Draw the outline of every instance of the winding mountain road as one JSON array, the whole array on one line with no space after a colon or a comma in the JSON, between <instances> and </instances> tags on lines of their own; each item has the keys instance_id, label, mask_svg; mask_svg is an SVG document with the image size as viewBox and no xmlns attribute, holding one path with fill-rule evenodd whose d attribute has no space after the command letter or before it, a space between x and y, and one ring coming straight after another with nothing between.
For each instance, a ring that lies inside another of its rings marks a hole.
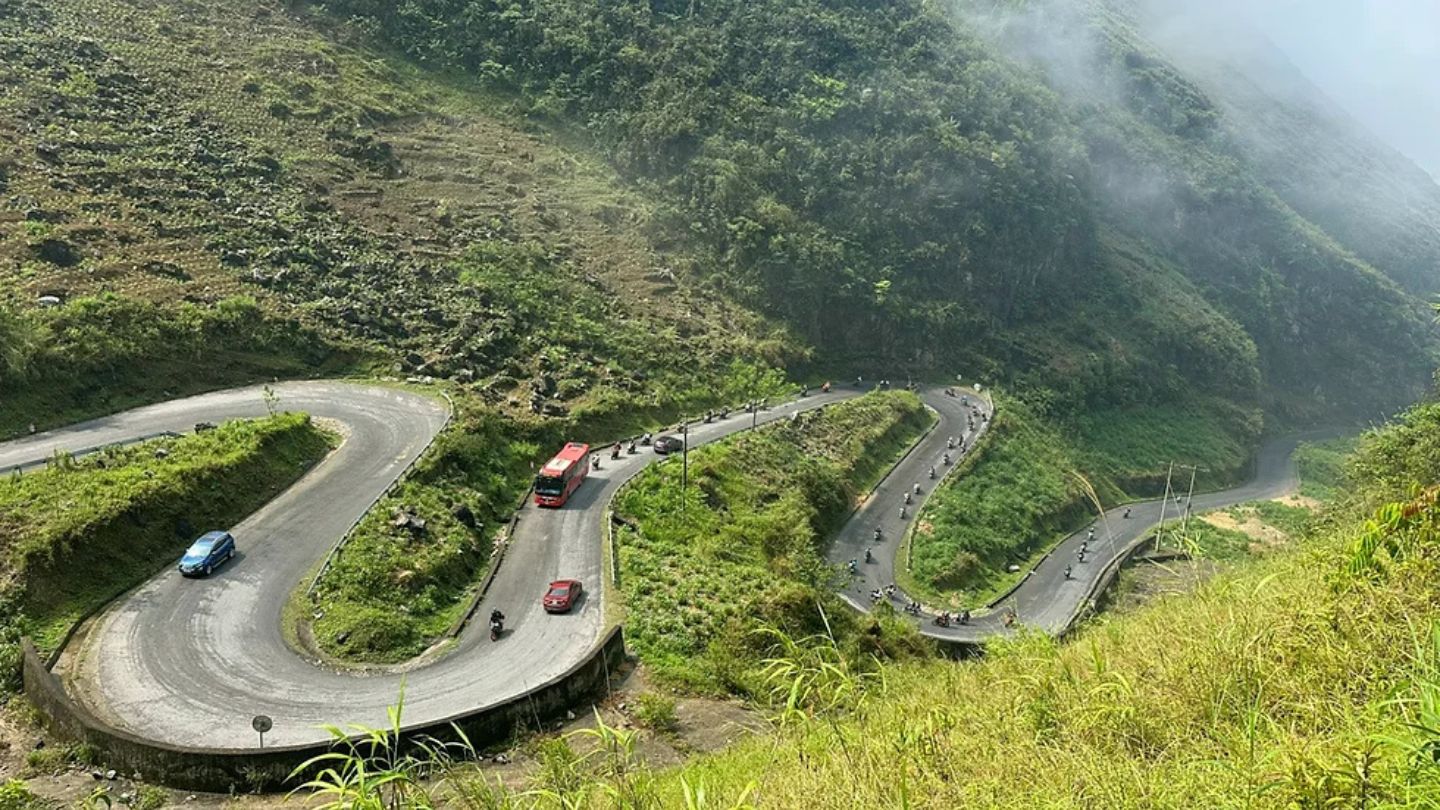
<instances>
[{"instance_id":1,"label":"winding mountain road","mask_svg":"<svg viewBox=\"0 0 1440 810\"><path fill-rule=\"evenodd\" d=\"M466 631L448 654L401 675L332 671L308 661L288 645L282 631L282 611L291 594L356 520L420 454L447 421L448 409L441 401L400 389L327 382L273 385L281 407L342 424L346 437L340 447L288 490L231 530L240 549L236 559L205 580L186 580L170 567L96 616L62 659L60 673L70 693L110 724L157 743L223 749L253 747L252 715L267 714L275 720L266 745L301 744L329 739L322 724L384 726L405 685L405 726L418 726L513 698L570 669L590 652L605 630L602 581L604 508L620 485L658 458L650 450L604 463L560 510L524 506L507 554L479 614L497 606L507 614L507 633L499 643L490 641L482 620ZM189 431L198 422L263 416L267 412L260 388L245 388L171 401L0 445L0 469L22 466L60 450L90 448L156 433ZM539 604L546 582L561 577L582 579L590 588L577 609L566 615L546 615ZM857 395L836 389L762 411L754 421L762 424ZM726 420L690 426L692 447L750 427L751 414L733 414Z\"/></svg>"},{"instance_id":2,"label":"winding mountain road","mask_svg":"<svg viewBox=\"0 0 1440 810\"><path fill-rule=\"evenodd\" d=\"M67 649L58 668L71 694L115 727L162 744L245 750L255 742L249 719L263 713L275 720L266 744L303 744L328 739L322 724L381 726L405 687L405 726L418 726L511 699L570 669L588 654L605 631L602 544L606 506L620 486L658 458L649 450L604 462L561 510L524 506L503 563L478 615L496 606L507 614L507 635L490 643L482 621L463 633L450 651L403 674L329 670L301 656L284 640L282 611L289 597L352 525L423 451L448 420L445 403L407 390L336 382L298 382L273 385L280 407L340 423L346 436L339 448L285 492L233 529L241 553L208 580L185 580L171 567L105 609ZM892 581L896 549L904 531L945 473L951 472L989 424L991 403L967 388L952 396L935 387L921 394L940 419L866 499L832 544L831 559L842 564L874 546L875 558L843 593L861 611L870 608L869 591ZM37 462L59 450L76 451L163 432L187 432L198 422L264 416L267 409L259 386L186 398L0 444L0 470ZM1059 633L1086 602L1104 565L1160 516L1158 502L1134 505L1132 519L1105 518L1101 538L1070 580L1062 566L1081 534L1066 539L1010 597L1022 623ZM1266 446L1256 483L1196 499L1196 510L1279 494L1294 486L1288 444ZM559 577L583 579L588 594L570 615L547 616L538 603L546 582ZM754 421L763 424L858 395L857 389L836 389L762 411ZM964 627L944 629L925 623L925 633L951 641L976 641L1007 630L993 614ZM750 428L751 414L736 414L710 424L690 423L692 447ZM903 519L899 511L908 490L912 500ZM874 543L876 525L885 539Z\"/></svg>"}]
</instances>

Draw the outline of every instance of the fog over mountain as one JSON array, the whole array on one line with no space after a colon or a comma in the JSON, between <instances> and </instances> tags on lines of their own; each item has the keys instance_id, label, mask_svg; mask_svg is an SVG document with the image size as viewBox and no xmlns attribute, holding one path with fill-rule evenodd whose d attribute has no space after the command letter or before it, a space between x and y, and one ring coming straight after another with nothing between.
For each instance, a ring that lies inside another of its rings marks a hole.
<instances>
[{"instance_id":1,"label":"fog over mountain","mask_svg":"<svg viewBox=\"0 0 1440 810\"><path fill-rule=\"evenodd\" d=\"M1440 0L1221 0L1203 4L1254 24L1323 91L1377 135L1424 167L1433 176L1440 177L1440 64Z\"/></svg>"}]
</instances>

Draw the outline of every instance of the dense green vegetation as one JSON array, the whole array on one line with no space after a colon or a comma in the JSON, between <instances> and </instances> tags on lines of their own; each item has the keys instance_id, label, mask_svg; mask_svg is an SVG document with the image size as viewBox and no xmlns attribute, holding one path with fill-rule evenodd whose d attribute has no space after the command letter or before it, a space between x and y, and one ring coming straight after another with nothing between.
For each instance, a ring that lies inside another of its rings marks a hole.
<instances>
[{"instance_id":1,"label":"dense green vegetation","mask_svg":"<svg viewBox=\"0 0 1440 810\"><path fill-rule=\"evenodd\" d=\"M849 653L899 655L917 644L901 623L860 618L834 595L835 573L822 559L823 543L850 511L856 499L900 453L906 450L933 419L915 396L902 391L871 394L691 452L688 492L682 506L679 465L672 461L644 472L616 498L616 512L633 526L618 530L627 645L664 681L706 691L731 691L754 696L764 693L762 658L774 648L774 638L756 634L757 627L779 628L792 635L832 632Z\"/></svg>"},{"instance_id":2,"label":"dense green vegetation","mask_svg":"<svg viewBox=\"0 0 1440 810\"><path fill-rule=\"evenodd\" d=\"M32 425L44 429L160 399L272 377L320 373L353 359L333 350L313 334L263 315L252 298L225 298L210 306L185 303L162 305L106 294L73 299L61 306L28 313L11 312L0 306L0 436L22 433Z\"/></svg>"},{"instance_id":3,"label":"dense green vegetation","mask_svg":"<svg viewBox=\"0 0 1440 810\"><path fill-rule=\"evenodd\" d=\"M1143 39L1123 11L1099 2L1055 10L1053 3L964 3L958 18L942 6L917 2L873 6L808 2L620 3L601 12L574 0L541 0L499 5L469 0L424 0L403 4L345 0L325 7L353 16L423 63L456 68L517 100L536 120L580 127L622 170L654 190L667 218L699 240L714 283L784 318L829 355L879 364L973 362L1042 388L1064 389L1063 404L1167 403L1203 386L1244 404L1257 402L1262 378L1268 400L1297 416L1415 394L1430 368L1425 327L1416 302L1296 212L1248 169L1243 148L1222 136L1220 109ZM1010 55L1045 51L1055 35L1088 42L1078 85ZM1322 306L1306 306L1299 297L1314 286L1330 291ZM1346 324L1366 322L1364 340Z\"/></svg>"},{"instance_id":4,"label":"dense green vegetation","mask_svg":"<svg viewBox=\"0 0 1440 810\"><path fill-rule=\"evenodd\" d=\"M18 675L18 638L29 633L41 649L52 650L76 621L175 560L196 535L213 528L232 526L292 483L330 449L332 438L314 427L304 414L285 414L261 420L225 423L212 432L104 451L79 458L57 457L44 469L0 479L0 559L6 584L0 598L0 621L3 625L3 676L8 689Z\"/></svg>"},{"instance_id":5,"label":"dense green vegetation","mask_svg":"<svg viewBox=\"0 0 1440 810\"><path fill-rule=\"evenodd\" d=\"M1318 442L1304 442L1297 448L1295 457L1301 482L1301 495L1328 501L1339 494L1346 483L1345 463L1356 447L1357 437L1345 437Z\"/></svg>"},{"instance_id":6,"label":"dense green vegetation","mask_svg":"<svg viewBox=\"0 0 1440 810\"><path fill-rule=\"evenodd\" d=\"M1076 466L1061 435L1018 400L998 398L989 440L982 453L932 495L917 521L909 547L909 586L917 586L920 593L960 592L957 596L965 605L984 604L984 597L1006 583L1004 569L1073 527L1094 509L1086 500L1087 489L1076 476Z\"/></svg>"},{"instance_id":7,"label":"dense green vegetation","mask_svg":"<svg viewBox=\"0 0 1440 810\"><path fill-rule=\"evenodd\" d=\"M274 5L176 5L142 0L12 0L0 18L0 189L6 204L0 236L0 307L16 314L0 315L0 429L100 413L134 401L264 376L296 376L352 370L448 378L465 392L513 412L580 413L592 424L638 410L689 407L737 363L763 367L805 359L808 351L782 330L690 283L686 241L653 225L647 200L631 193L598 161L506 116L506 105L360 45L330 23ZM14 377L14 359L27 359L28 377ZM48 295L65 302L52 310L38 304ZM328 366L330 345L345 349ZM67 328L76 340L50 335Z\"/></svg>"},{"instance_id":8,"label":"dense green vegetation","mask_svg":"<svg viewBox=\"0 0 1440 810\"><path fill-rule=\"evenodd\" d=\"M535 445L514 439L513 430L491 411L464 408L418 464L414 472L360 521L342 553L320 581L315 607L322 615L314 624L315 641L327 652L350 660L396 661L418 654L451 627L486 571L499 526L507 519L525 485L528 463L536 454ZM395 526L396 515L411 515L424 521L423 532Z\"/></svg>"}]
</instances>

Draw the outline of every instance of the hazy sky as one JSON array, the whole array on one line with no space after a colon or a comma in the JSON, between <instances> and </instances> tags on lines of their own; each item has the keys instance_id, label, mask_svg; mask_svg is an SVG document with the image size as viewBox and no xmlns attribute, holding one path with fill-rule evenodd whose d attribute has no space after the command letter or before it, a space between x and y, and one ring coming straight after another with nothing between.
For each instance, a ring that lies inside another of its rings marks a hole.
<instances>
[{"instance_id":1,"label":"hazy sky","mask_svg":"<svg viewBox=\"0 0 1440 810\"><path fill-rule=\"evenodd\" d=\"M1370 129L1440 179L1440 0L1252 0L1238 4L1311 80Z\"/></svg>"}]
</instances>

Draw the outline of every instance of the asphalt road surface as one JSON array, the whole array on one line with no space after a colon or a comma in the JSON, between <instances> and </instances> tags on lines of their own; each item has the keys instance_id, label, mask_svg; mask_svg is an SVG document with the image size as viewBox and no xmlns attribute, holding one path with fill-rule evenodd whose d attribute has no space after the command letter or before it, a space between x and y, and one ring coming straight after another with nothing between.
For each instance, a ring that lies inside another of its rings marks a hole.
<instances>
[{"instance_id":1,"label":"asphalt road surface","mask_svg":"<svg viewBox=\"0 0 1440 810\"><path fill-rule=\"evenodd\" d=\"M98 615L61 661L68 690L109 723L152 741L215 748L250 748L259 742L249 723L254 714L267 714L275 720L266 745L300 744L329 738L322 724L383 726L404 685L406 726L419 725L507 700L564 672L584 658L604 632L601 541L604 507L621 484L658 458L647 449L612 463L607 456L562 509L523 508L511 546L478 616L497 606L507 615L506 634L492 643L484 619L471 624L448 655L402 675L330 671L312 663L288 646L282 633L282 609L294 590L364 511L419 455L446 421L448 410L441 401L402 390L327 382L275 384L280 407L340 422L348 435L341 446L295 485L234 528L238 556L208 579L184 580L172 566ZM0 469L48 457L56 449L82 449L164 431L185 432L198 422L265 415L260 388L246 388L168 402L0 445ZM546 584L556 578L579 578L589 587L578 607L568 615L545 615L539 603ZM835 389L762 411L754 421L762 424L858 394ZM691 447L751 427L753 416L741 412L717 423L692 425Z\"/></svg>"},{"instance_id":2,"label":"asphalt road surface","mask_svg":"<svg viewBox=\"0 0 1440 810\"><path fill-rule=\"evenodd\" d=\"M304 578L374 501L421 454L448 419L442 401L399 389L328 382L276 384L280 407L339 422L347 435L341 446L287 491L233 529L240 553L208 580L183 580L171 566L97 616L62 659L61 674L72 694L113 725L156 742L227 749L255 746L250 717L265 713L275 720L267 745L299 744L327 739L322 724L383 726L404 685L406 726L420 725L510 699L566 671L585 656L605 631L602 578L604 507L623 483L659 458L648 449L602 464L560 510L524 506L505 559L476 620L449 653L403 674L328 670L302 657L283 639L281 610ZM861 611L871 608L870 592L891 583L898 542L934 487L957 465L990 423L991 402L969 389L956 389L953 396L936 387L921 393L940 420L879 485L835 539L829 557L839 565L856 558L859 572L842 594ZM1114 509L1100 521L1084 564L1072 561L1086 531L1068 537L1003 604L1018 611L1019 623L1060 633L1084 605L1105 564L1160 518L1160 503L1133 504L1129 520ZM0 470L38 462L58 449L76 451L157 433L190 431L196 422L263 416L267 410L258 386L182 399L0 444ZM1283 494L1295 486L1291 442L1270 444L1261 452L1257 480L1239 489L1194 498L1197 511ZM539 605L546 582L573 577L586 583L587 594L571 614L551 617ZM997 611L965 627L937 628L921 617L925 633L952 641L978 641L1006 630ZM753 421L762 424L855 396L856 389L837 389L762 411ZM722 421L690 427L691 447L750 428L753 416L739 412ZM507 614L506 635L491 643L483 618L495 606ZM899 591L891 598L898 609L907 599ZM873 563L863 563L865 549L872 549Z\"/></svg>"},{"instance_id":3,"label":"asphalt road surface","mask_svg":"<svg viewBox=\"0 0 1440 810\"><path fill-rule=\"evenodd\" d=\"M1292 455L1302 437L1293 437L1266 442L1257 456L1255 476L1249 483L1224 491L1194 495L1192 503L1179 493L1166 502L1158 499L1110 509L1090 525L1068 536L1028 573L1015 589L975 615L967 625L935 626L933 609L922 607L919 618L924 635L952 643L974 644L1029 628L1057 635L1069 631L1095 595L1096 586L1111 563L1161 522L1257 500L1277 498L1295 492L1299 482ZM929 468L942 469L949 437L964 435L966 452L974 443L970 433L962 433L969 408L929 390L925 401L941 415L941 423L891 472L841 532L828 557L837 565L858 559L858 573L841 594L857 609L867 612L882 602L901 612L912 599L895 584L894 570L899 540L916 513L913 507L903 519L899 511L908 490L918 506L934 487L927 477ZM988 419L975 424L974 438L988 426ZM881 526L883 542L874 543L874 527ZM864 562L864 549L872 548L873 563ZM970 404L977 402L973 392L967 392ZM914 484L920 483L921 493L915 496ZM978 405L988 415L988 402Z\"/></svg>"}]
</instances>

